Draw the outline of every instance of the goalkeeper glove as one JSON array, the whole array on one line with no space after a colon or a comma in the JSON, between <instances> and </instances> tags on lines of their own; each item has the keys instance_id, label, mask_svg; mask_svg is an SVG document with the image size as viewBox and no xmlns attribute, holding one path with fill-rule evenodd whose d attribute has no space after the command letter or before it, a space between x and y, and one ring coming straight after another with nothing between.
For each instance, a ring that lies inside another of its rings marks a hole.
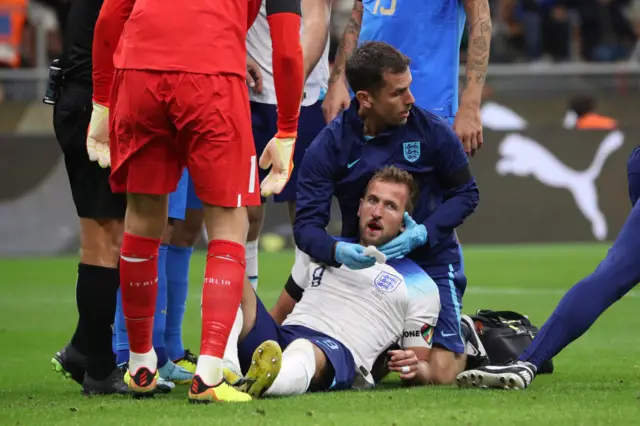
<instances>
[{"instance_id":1,"label":"goalkeeper glove","mask_svg":"<svg viewBox=\"0 0 640 426\"><path fill-rule=\"evenodd\" d=\"M273 194L280 194L290 178L294 166L293 157L297 133L292 133L286 134L279 132L269 142L259 160L259 166L263 169L268 169L271 165L271 169L268 175L263 181L261 185L261 192L262 196L267 197Z\"/></svg>"},{"instance_id":2,"label":"goalkeeper glove","mask_svg":"<svg viewBox=\"0 0 640 426\"><path fill-rule=\"evenodd\" d=\"M386 257L388 259L393 259L402 258L417 247L425 244L428 238L428 234L425 226L421 224L417 224L414 219L410 216L408 212L404 212L404 223L405 229L396 237L394 239L378 248Z\"/></svg>"},{"instance_id":3,"label":"goalkeeper glove","mask_svg":"<svg viewBox=\"0 0 640 426\"><path fill-rule=\"evenodd\" d=\"M93 102L93 108L87 136L87 150L90 161L96 162L97 161L102 168L110 167L109 129L109 107Z\"/></svg>"}]
</instances>

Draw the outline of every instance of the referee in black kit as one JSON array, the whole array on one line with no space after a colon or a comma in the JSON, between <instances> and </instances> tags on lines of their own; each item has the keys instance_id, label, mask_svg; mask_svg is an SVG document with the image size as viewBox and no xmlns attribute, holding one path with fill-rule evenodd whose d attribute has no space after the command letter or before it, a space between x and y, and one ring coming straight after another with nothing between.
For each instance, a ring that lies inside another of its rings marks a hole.
<instances>
[{"instance_id":1,"label":"referee in black kit","mask_svg":"<svg viewBox=\"0 0 640 426\"><path fill-rule=\"evenodd\" d=\"M109 184L110 168L100 168L97 162L89 161L86 144L87 133L92 111L92 46L94 29L103 0L72 0L63 41L63 54L57 67L52 66L51 76L44 103L54 104L53 120L56 137L63 152L73 199L80 222L81 237L81 254L77 272L76 299L79 317L76 329L70 342L52 358L54 369L81 384L83 394L103 394L128 393L128 388L124 381L124 371L116 367L112 346L112 326L115 314L117 292L119 284L118 262L126 205L125 194L112 194Z\"/></svg>"}]
</instances>

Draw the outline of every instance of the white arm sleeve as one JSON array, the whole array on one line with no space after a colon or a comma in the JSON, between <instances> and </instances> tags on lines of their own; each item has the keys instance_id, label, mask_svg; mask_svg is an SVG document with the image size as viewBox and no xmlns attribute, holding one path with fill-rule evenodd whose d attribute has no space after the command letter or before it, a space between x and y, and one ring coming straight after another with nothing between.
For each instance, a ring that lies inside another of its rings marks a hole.
<instances>
[{"instance_id":1,"label":"white arm sleeve","mask_svg":"<svg viewBox=\"0 0 640 426\"><path fill-rule=\"evenodd\" d=\"M409 302L403 330L403 336L400 342L400 347L405 348L416 347L431 348L436 325L440 309L440 304L439 293L436 291L425 294L421 294L418 298L412 299Z\"/></svg>"},{"instance_id":2,"label":"white arm sleeve","mask_svg":"<svg viewBox=\"0 0 640 426\"><path fill-rule=\"evenodd\" d=\"M302 289L304 289L308 287L310 283L309 274L309 267L311 263L311 258L307 254L296 248L295 251L295 261L291 271L291 275L295 283Z\"/></svg>"}]
</instances>

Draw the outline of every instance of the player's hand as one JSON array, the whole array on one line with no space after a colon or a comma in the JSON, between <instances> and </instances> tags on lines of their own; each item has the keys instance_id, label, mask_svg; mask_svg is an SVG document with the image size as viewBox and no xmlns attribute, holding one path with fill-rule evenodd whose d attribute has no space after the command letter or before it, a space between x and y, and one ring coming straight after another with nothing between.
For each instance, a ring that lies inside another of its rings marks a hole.
<instances>
[{"instance_id":1,"label":"player's hand","mask_svg":"<svg viewBox=\"0 0 640 426\"><path fill-rule=\"evenodd\" d=\"M109 108L103 105L93 102L93 108L86 141L87 150L90 161L97 162L103 169L111 166L109 143Z\"/></svg>"},{"instance_id":2,"label":"player's hand","mask_svg":"<svg viewBox=\"0 0 640 426\"><path fill-rule=\"evenodd\" d=\"M293 158L297 134L285 134L278 132L270 141L265 148L259 160L259 166L265 170L271 167L270 172L261 184L261 192L262 196L267 197L273 194L280 194L289 180L294 166Z\"/></svg>"},{"instance_id":3,"label":"player's hand","mask_svg":"<svg viewBox=\"0 0 640 426\"><path fill-rule=\"evenodd\" d=\"M463 145L465 153L470 156L473 156L477 150L481 148L483 144L483 137L480 107L462 102L455 117L453 128Z\"/></svg>"},{"instance_id":4,"label":"player's hand","mask_svg":"<svg viewBox=\"0 0 640 426\"><path fill-rule=\"evenodd\" d=\"M247 55L247 71L246 80L247 84L253 92L258 94L262 93L263 85L263 80L262 76L261 71L257 63L254 59Z\"/></svg>"},{"instance_id":5,"label":"player's hand","mask_svg":"<svg viewBox=\"0 0 640 426\"><path fill-rule=\"evenodd\" d=\"M326 123L328 123L334 119L341 111L349 107L351 99L347 86L342 82L338 82L333 84L330 84L324 100L322 104L322 110Z\"/></svg>"},{"instance_id":6,"label":"player's hand","mask_svg":"<svg viewBox=\"0 0 640 426\"><path fill-rule=\"evenodd\" d=\"M388 352L390 358L388 364L388 370L400 373L401 380L411 380L415 378L418 370L419 361L415 353L411 350L401 350L392 350Z\"/></svg>"},{"instance_id":7,"label":"player's hand","mask_svg":"<svg viewBox=\"0 0 640 426\"><path fill-rule=\"evenodd\" d=\"M373 266L376 262L375 258L363 254L365 247L359 244L349 243L341 241L336 244L335 251L335 260L351 269L355 270L364 269Z\"/></svg>"},{"instance_id":8,"label":"player's hand","mask_svg":"<svg viewBox=\"0 0 640 426\"><path fill-rule=\"evenodd\" d=\"M404 231L392 240L378 248L386 257L388 259L395 259L403 257L419 246L424 245L427 241L427 231L424 225L416 223L414 219L406 211L404 214Z\"/></svg>"}]
</instances>

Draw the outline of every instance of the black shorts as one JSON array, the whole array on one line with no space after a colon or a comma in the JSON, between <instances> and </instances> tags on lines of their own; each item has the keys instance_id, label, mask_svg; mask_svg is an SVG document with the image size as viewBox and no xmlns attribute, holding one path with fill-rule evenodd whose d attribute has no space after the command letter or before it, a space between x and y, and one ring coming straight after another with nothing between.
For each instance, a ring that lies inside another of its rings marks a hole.
<instances>
[{"instance_id":1,"label":"black shorts","mask_svg":"<svg viewBox=\"0 0 640 426\"><path fill-rule=\"evenodd\" d=\"M92 88L86 86L68 82L62 90L54 109L54 128L57 139L63 152L73 198L77 213L80 218L99 219L120 219L124 218L126 207L126 195L112 193L109 183L110 168L102 169L97 162L89 161L86 147L86 138L92 110Z\"/></svg>"}]
</instances>

